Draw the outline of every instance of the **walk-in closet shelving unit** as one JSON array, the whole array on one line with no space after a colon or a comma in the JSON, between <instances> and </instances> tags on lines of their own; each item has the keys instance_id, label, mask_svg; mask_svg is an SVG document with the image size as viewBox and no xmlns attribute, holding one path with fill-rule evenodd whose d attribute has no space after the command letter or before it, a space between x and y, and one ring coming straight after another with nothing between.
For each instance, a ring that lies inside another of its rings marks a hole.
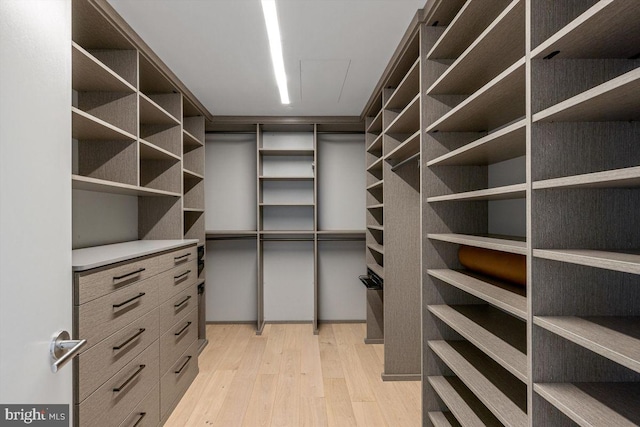
<instances>
[{"instance_id":1,"label":"walk-in closet shelving unit","mask_svg":"<svg viewBox=\"0 0 640 427\"><path fill-rule=\"evenodd\" d=\"M241 195L224 194L224 189L212 180L206 181L211 193L220 199L219 208L209 211L207 238L218 252L224 247L241 251L243 259L256 258L256 286L255 299L257 308L255 315L258 334L267 322L300 321L312 323L314 332L318 332L318 322L323 320L319 308L320 300L330 296L334 290L322 290L320 284L327 281L320 277L320 261L324 242L363 240L365 230L344 226L358 222L342 222L333 215L330 228L324 229L319 221L318 192L318 140L333 134L362 136L362 126L355 118L336 124L299 119L285 120L269 119L262 123L251 124L252 118L237 118L231 123L225 123L223 117L207 125L207 140L215 150L228 153L231 164L245 160L239 171L231 165L218 165L235 176L244 193L256 194L253 201ZM219 289L221 298L229 298L230 305L239 304L245 316L254 316L234 298L242 292L226 292L221 275L215 277L214 290ZM345 283L357 281L357 275L365 272L360 269L351 276L342 278ZM327 172L339 175L342 167L327 165ZM337 203L349 207L354 203L350 198L342 198ZM249 190L248 173L254 177L254 190ZM255 249L246 244L247 239L256 239ZM252 173L245 166L250 163L256 166ZM223 315L214 321L226 321ZM250 153L248 148L252 143L254 152ZM337 202L330 197L326 203ZM250 294L244 290L244 299ZM363 217L358 225L363 227ZM244 276L239 281L248 282Z\"/></svg>"},{"instance_id":2,"label":"walk-in closet shelving unit","mask_svg":"<svg viewBox=\"0 0 640 427\"><path fill-rule=\"evenodd\" d=\"M531 0L531 137L532 213L531 238L533 250L530 268L534 283L530 295L532 348L531 353L533 425L623 426L640 424L640 224L637 213L640 209L640 125L640 8L637 2L628 0L567 2L557 4L549 1Z\"/></svg>"},{"instance_id":3,"label":"walk-in closet shelving unit","mask_svg":"<svg viewBox=\"0 0 640 427\"><path fill-rule=\"evenodd\" d=\"M380 89L371 100L365 114L367 130L366 174L367 178L367 267L384 279L384 290L367 290L367 343L385 342L385 367L382 376L384 380L419 380L421 367L420 324L420 212L420 176L419 167L421 134L420 51L420 36L419 13L406 33L380 83Z\"/></svg>"},{"instance_id":4,"label":"walk-in closet shelving unit","mask_svg":"<svg viewBox=\"0 0 640 427\"><path fill-rule=\"evenodd\" d=\"M492 235L505 233L492 225L490 218L498 200L520 201L521 208L511 215L522 215L521 223L525 222L526 177L518 173L500 180L492 178L493 170L500 162L510 160L523 170L526 151L525 116L525 1L521 0L485 2L459 2L458 9L441 11L437 8L427 11L422 37L425 71L423 75L423 223L423 420L426 425L440 425L444 412L454 425L527 425L527 392L528 376L527 351L527 303L525 289L475 274L463 269L458 259L458 248L464 245L526 255L527 246L524 227L516 236Z\"/></svg>"}]
</instances>

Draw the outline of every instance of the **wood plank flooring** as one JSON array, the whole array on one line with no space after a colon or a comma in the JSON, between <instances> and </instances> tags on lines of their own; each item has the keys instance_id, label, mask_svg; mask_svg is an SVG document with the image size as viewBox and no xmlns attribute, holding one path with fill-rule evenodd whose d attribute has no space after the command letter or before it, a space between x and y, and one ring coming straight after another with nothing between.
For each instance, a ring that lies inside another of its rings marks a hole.
<instances>
[{"instance_id":1,"label":"wood plank flooring","mask_svg":"<svg viewBox=\"0 0 640 427\"><path fill-rule=\"evenodd\" d=\"M199 357L200 372L166 424L171 427L197 426L220 427L275 427L279 426L308 427L326 426L331 427L409 427L421 425L421 382L382 382L380 377L383 367L383 345L364 345L365 325L357 323L321 325L319 335L313 335L311 324L266 324L262 336L257 336L252 325L207 325L208 345Z\"/></svg>"}]
</instances>

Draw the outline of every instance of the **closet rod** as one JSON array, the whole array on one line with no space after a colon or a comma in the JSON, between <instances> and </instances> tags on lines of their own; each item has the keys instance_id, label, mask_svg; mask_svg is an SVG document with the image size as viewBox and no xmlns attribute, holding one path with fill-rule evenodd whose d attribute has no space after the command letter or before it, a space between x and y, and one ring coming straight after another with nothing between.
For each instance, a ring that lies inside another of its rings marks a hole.
<instances>
[{"instance_id":1,"label":"closet rod","mask_svg":"<svg viewBox=\"0 0 640 427\"><path fill-rule=\"evenodd\" d=\"M394 171L398 169L412 161L420 158L420 154L419 152L404 160L393 166L392 166L391 170ZM418 165L419 167L420 163L418 160Z\"/></svg>"},{"instance_id":2,"label":"closet rod","mask_svg":"<svg viewBox=\"0 0 640 427\"><path fill-rule=\"evenodd\" d=\"M366 238L362 237L355 237L351 238L318 238L319 243L320 242L325 241L366 241Z\"/></svg>"},{"instance_id":3,"label":"closet rod","mask_svg":"<svg viewBox=\"0 0 640 427\"><path fill-rule=\"evenodd\" d=\"M215 241L216 240L239 240L252 239L252 240L257 238L258 237L254 235L252 236L230 236L210 237L206 237L207 241L211 240Z\"/></svg>"},{"instance_id":4,"label":"closet rod","mask_svg":"<svg viewBox=\"0 0 640 427\"><path fill-rule=\"evenodd\" d=\"M292 241L290 242L303 241L309 241L311 242L315 240L312 238L268 238L264 239L264 238L260 240L263 242L271 242L269 241L278 242L285 242Z\"/></svg>"}]
</instances>

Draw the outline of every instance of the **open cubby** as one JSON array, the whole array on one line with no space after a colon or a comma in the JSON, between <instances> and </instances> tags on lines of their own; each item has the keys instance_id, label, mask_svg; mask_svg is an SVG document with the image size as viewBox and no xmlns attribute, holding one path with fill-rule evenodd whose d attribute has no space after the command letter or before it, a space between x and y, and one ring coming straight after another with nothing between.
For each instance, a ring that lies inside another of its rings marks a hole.
<instances>
[{"instance_id":1,"label":"open cubby","mask_svg":"<svg viewBox=\"0 0 640 427\"><path fill-rule=\"evenodd\" d=\"M85 140L82 139L77 141L77 162L79 175L102 180L132 185L139 185L137 170L137 152L136 143L131 141L119 141Z\"/></svg>"},{"instance_id":2,"label":"open cubby","mask_svg":"<svg viewBox=\"0 0 640 427\"><path fill-rule=\"evenodd\" d=\"M201 178L195 177L185 174L183 178L183 205L185 209L200 209L204 210L205 205L204 200L205 193L204 188L204 182Z\"/></svg>"},{"instance_id":3,"label":"open cubby","mask_svg":"<svg viewBox=\"0 0 640 427\"><path fill-rule=\"evenodd\" d=\"M148 188L152 188L177 193L181 193L180 176L182 171L179 160L173 159L165 160L145 159L141 159L140 164L140 186Z\"/></svg>"}]
</instances>

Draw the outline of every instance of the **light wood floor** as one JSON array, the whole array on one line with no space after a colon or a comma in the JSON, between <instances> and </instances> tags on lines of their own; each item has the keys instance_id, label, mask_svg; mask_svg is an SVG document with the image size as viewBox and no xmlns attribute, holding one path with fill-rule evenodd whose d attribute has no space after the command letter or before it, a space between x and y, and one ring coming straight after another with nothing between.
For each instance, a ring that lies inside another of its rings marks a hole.
<instances>
[{"instance_id":1,"label":"light wood floor","mask_svg":"<svg viewBox=\"0 0 640 427\"><path fill-rule=\"evenodd\" d=\"M314 336L310 324L268 324L265 328L262 336L256 336L252 325L207 325L208 345L199 357L200 373L183 398L166 425L171 427L198 426L225 427L294 426L375 427L379 426L398 427L421 426L420 382L382 382L380 376L383 365L383 345L364 345L365 324L321 324L320 335Z\"/></svg>"}]
</instances>

